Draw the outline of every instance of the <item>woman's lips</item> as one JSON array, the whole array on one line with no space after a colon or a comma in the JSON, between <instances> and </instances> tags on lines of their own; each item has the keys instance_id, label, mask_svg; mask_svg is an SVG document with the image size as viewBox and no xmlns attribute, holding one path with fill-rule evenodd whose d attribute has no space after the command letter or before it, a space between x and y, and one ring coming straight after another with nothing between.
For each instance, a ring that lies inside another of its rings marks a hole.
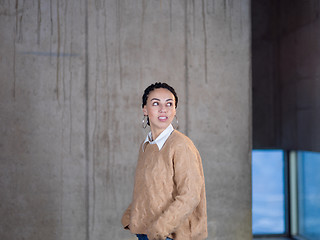
<instances>
[{"instance_id":1,"label":"woman's lips","mask_svg":"<svg viewBox=\"0 0 320 240\"><path fill-rule=\"evenodd\" d=\"M161 116L157 118L161 121L165 121L169 118L165 116Z\"/></svg>"}]
</instances>

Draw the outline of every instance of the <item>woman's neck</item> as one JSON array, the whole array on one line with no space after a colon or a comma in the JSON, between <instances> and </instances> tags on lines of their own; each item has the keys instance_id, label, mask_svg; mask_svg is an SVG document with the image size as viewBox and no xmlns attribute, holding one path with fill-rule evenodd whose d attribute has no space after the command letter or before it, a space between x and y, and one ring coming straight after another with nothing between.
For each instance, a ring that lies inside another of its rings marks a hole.
<instances>
[{"instance_id":1,"label":"woman's neck","mask_svg":"<svg viewBox=\"0 0 320 240\"><path fill-rule=\"evenodd\" d=\"M151 129L152 139L153 142L156 138L157 140L157 138L163 131L164 130L159 130Z\"/></svg>"}]
</instances>

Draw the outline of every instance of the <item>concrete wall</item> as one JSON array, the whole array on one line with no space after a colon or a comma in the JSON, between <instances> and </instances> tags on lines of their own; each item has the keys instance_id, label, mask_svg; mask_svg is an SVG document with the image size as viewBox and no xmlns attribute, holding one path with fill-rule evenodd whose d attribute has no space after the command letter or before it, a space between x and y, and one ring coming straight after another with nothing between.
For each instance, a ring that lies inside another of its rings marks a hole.
<instances>
[{"instance_id":1,"label":"concrete wall","mask_svg":"<svg viewBox=\"0 0 320 240\"><path fill-rule=\"evenodd\" d=\"M277 0L272 1L268 0L256 0L251 2L252 6L252 76L253 128L253 148L279 148L281 141L281 96L279 70L279 33L279 9Z\"/></svg>"},{"instance_id":2,"label":"concrete wall","mask_svg":"<svg viewBox=\"0 0 320 240\"><path fill-rule=\"evenodd\" d=\"M320 34L319 30L320 24L319 18L320 8L318 1L272 1L261 0L252 2L253 22L253 107L253 148L278 148L298 150L320 151L320 99L319 95L320 87L319 69L320 61Z\"/></svg>"},{"instance_id":3,"label":"concrete wall","mask_svg":"<svg viewBox=\"0 0 320 240\"><path fill-rule=\"evenodd\" d=\"M294 149L314 151L320 151L320 128L319 124L320 120L320 80L319 76L320 72L319 68L320 62L320 33L319 29L320 25L319 15L320 11L319 1L310 1L302 2L297 0L295 1L284 1L280 6L281 12L280 65L280 69L282 88L282 124L283 128L282 141L282 147L289 149Z\"/></svg>"},{"instance_id":4,"label":"concrete wall","mask_svg":"<svg viewBox=\"0 0 320 240\"><path fill-rule=\"evenodd\" d=\"M246 240L251 238L251 169L250 158L251 136L250 29L250 8L248 0L239 1L143 0L118 1L114 0L73 0L65 1L55 0L21 1L0 1L0 70L1 74L0 103L1 116L0 153L0 239L45 239L49 240L92 239L136 239L131 234L121 228L120 219L123 211L130 202L138 148L146 133L141 127L142 113L140 107L141 96L145 87L156 81L165 81L174 86L180 98L178 113L180 130L191 137L202 155L207 187L209 239L229 240Z\"/></svg>"}]
</instances>

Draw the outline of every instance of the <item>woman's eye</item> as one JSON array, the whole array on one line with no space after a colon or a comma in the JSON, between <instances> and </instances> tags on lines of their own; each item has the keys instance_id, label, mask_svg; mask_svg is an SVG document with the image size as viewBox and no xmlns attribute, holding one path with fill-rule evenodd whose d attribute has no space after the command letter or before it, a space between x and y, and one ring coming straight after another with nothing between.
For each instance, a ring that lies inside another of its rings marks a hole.
<instances>
[{"instance_id":1,"label":"woman's eye","mask_svg":"<svg viewBox=\"0 0 320 240\"><path fill-rule=\"evenodd\" d=\"M152 105L154 106L158 106L160 104L157 102L153 102Z\"/></svg>"},{"instance_id":2,"label":"woman's eye","mask_svg":"<svg viewBox=\"0 0 320 240\"><path fill-rule=\"evenodd\" d=\"M172 106L172 103L170 101L168 104L167 102L167 106Z\"/></svg>"}]
</instances>

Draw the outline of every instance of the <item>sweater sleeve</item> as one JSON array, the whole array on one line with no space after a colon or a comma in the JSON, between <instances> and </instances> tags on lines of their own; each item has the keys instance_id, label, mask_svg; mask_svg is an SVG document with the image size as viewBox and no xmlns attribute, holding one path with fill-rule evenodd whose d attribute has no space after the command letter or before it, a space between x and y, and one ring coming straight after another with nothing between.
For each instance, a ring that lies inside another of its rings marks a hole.
<instances>
[{"instance_id":1,"label":"sweater sleeve","mask_svg":"<svg viewBox=\"0 0 320 240\"><path fill-rule=\"evenodd\" d=\"M177 194L174 200L159 218L151 224L148 230L148 236L150 240L157 239L165 239L168 235L172 233L183 223L199 204L201 192L204 184L204 179L200 169L202 165L200 156L196 150L187 145L179 145L175 152L173 161L174 167L174 183L176 187Z\"/></svg>"},{"instance_id":2,"label":"sweater sleeve","mask_svg":"<svg viewBox=\"0 0 320 240\"><path fill-rule=\"evenodd\" d=\"M125 211L122 217L121 221L124 228L125 229L130 229L129 226L130 222L131 208L131 203Z\"/></svg>"}]
</instances>

